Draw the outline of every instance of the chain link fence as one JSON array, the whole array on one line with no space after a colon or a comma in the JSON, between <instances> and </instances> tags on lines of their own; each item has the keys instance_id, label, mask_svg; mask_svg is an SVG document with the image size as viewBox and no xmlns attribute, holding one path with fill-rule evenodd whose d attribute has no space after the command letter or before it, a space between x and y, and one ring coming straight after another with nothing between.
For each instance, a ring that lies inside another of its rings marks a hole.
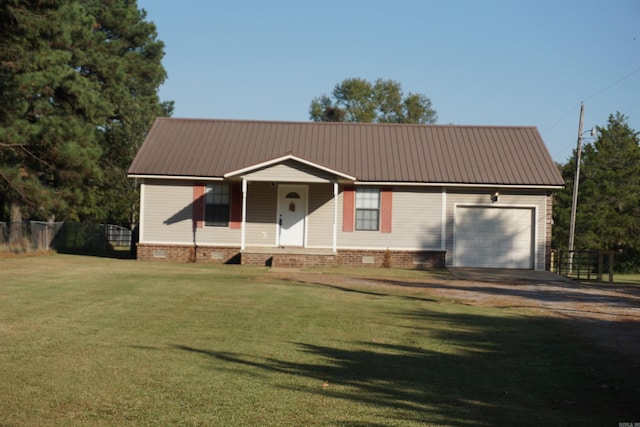
<instances>
[{"instance_id":1,"label":"chain link fence","mask_svg":"<svg viewBox=\"0 0 640 427\"><path fill-rule=\"evenodd\" d=\"M21 253L42 250L47 251L51 249L51 245L57 234L63 226L62 222L27 221L20 223L14 223L0 222L0 251Z\"/></svg>"},{"instance_id":2,"label":"chain link fence","mask_svg":"<svg viewBox=\"0 0 640 427\"><path fill-rule=\"evenodd\" d=\"M109 224L98 224L78 222L59 222L25 221L21 223L0 222L0 252L23 253L35 251L48 251L53 249L61 253L89 254L115 256L126 258L134 255L132 248L135 248L135 240L133 231L125 227Z\"/></svg>"}]
</instances>

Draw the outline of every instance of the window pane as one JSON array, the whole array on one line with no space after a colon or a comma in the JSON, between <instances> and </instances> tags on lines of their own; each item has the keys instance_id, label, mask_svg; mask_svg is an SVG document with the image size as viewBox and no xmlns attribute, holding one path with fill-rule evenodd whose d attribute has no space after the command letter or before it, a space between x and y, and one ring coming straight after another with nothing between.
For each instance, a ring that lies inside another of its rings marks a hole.
<instances>
[{"instance_id":1,"label":"window pane","mask_svg":"<svg viewBox=\"0 0 640 427\"><path fill-rule=\"evenodd\" d=\"M228 205L215 205L211 204L205 206L205 224L208 226L227 226L229 221L229 209Z\"/></svg>"},{"instance_id":2,"label":"window pane","mask_svg":"<svg viewBox=\"0 0 640 427\"><path fill-rule=\"evenodd\" d=\"M229 188L228 184L212 184L207 186L206 203L213 204L229 204Z\"/></svg>"},{"instance_id":3,"label":"window pane","mask_svg":"<svg viewBox=\"0 0 640 427\"><path fill-rule=\"evenodd\" d=\"M375 188L356 188L356 209L379 209L379 197L380 193L379 189Z\"/></svg>"},{"instance_id":4,"label":"window pane","mask_svg":"<svg viewBox=\"0 0 640 427\"><path fill-rule=\"evenodd\" d=\"M378 230L379 210L357 209L356 212L356 230Z\"/></svg>"}]
</instances>

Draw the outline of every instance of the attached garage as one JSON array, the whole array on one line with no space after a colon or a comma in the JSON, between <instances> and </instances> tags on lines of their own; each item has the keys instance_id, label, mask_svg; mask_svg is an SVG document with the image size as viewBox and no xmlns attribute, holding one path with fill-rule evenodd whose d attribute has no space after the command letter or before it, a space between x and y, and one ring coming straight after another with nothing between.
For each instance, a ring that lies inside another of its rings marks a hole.
<instances>
[{"instance_id":1,"label":"attached garage","mask_svg":"<svg viewBox=\"0 0 640 427\"><path fill-rule=\"evenodd\" d=\"M529 207L466 206L459 206L455 208L454 229L454 267L475 267L498 268L534 269L534 242L535 228L534 223L535 213L533 208Z\"/></svg>"}]
</instances>

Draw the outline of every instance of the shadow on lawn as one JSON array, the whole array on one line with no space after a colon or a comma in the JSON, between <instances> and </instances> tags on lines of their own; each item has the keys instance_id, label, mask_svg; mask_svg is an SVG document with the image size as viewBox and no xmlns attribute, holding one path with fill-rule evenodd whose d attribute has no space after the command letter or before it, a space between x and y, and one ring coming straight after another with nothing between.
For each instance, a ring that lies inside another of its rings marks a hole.
<instances>
[{"instance_id":1,"label":"shadow on lawn","mask_svg":"<svg viewBox=\"0 0 640 427\"><path fill-rule=\"evenodd\" d=\"M354 419L340 425L367 426L403 423L443 423L455 425L563 425L578 422L582 425L615 425L623 420L640 419L640 401L636 392L640 386L638 365L625 364L633 360L594 348L583 339L571 337L568 321L556 319L516 316L496 317L461 314L437 313L427 310L418 310L411 312L397 313L398 320L414 331L416 338L413 342L392 344L365 342L328 345L309 342L294 343L303 354L314 356L315 364L229 352L220 352L180 345L173 347L180 350L197 353L216 361L215 369L228 369L228 363L236 370L246 367L246 375L253 375L259 370L316 379L319 387L297 386L296 391L316 394L364 405L383 415L370 417L368 421ZM424 341L420 336L431 336L434 340ZM326 380L329 385L325 390L320 386Z\"/></svg>"},{"instance_id":2,"label":"shadow on lawn","mask_svg":"<svg viewBox=\"0 0 640 427\"><path fill-rule=\"evenodd\" d=\"M372 296L381 297L388 297L399 298L409 300L428 302L435 302L435 300L430 298L423 297L409 296L407 295L399 296L395 294L379 292L367 291L351 287L340 286L332 284L326 283L314 282L313 285L318 286L325 287L336 290L349 293L355 293Z\"/></svg>"}]
</instances>

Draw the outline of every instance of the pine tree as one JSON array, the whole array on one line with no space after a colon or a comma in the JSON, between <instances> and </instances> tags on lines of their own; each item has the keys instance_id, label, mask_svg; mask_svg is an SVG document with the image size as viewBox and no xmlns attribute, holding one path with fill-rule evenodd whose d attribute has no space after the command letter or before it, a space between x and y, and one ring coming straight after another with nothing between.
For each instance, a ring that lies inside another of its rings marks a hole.
<instances>
[{"instance_id":1,"label":"pine tree","mask_svg":"<svg viewBox=\"0 0 640 427\"><path fill-rule=\"evenodd\" d=\"M598 137L593 144L586 144L583 150L576 217L575 240L575 249L603 249L616 251L618 264L640 267L640 187L640 134L629 127L626 117L618 112L614 115L610 115L606 127L597 127ZM568 226L575 167L575 159L561 169L566 181L566 188L557 195L554 210L554 240L557 248L565 247L568 239Z\"/></svg>"},{"instance_id":2,"label":"pine tree","mask_svg":"<svg viewBox=\"0 0 640 427\"><path fill-rule=\"evenodd\" d=\"M86 61L86 54L93 46L93 19L79 3L70 0L33 2L10 0L2 3L0 11L0 90L2 97L0 104L0 188L4 204L12 206L11 212L44 218L62 212L70 218L77 218L82 212L83 207L92 205L93 190L100 176L97 162L101 153L95 137L95 129L112 113L110 105L101 98L99 85L83 77L79 71Z\"/></svg>"},{"instance_id":3,"label":"pine tree","mask_svg":"<svg viewBox=\"0 0 640 427\"><path fill-rule=\"evenodd\" d=\"M157 92L166 75L161 63L164 45L157 38L155 26L145 20L146 13L138 9L135 0L54 0L35 2L7 0L0 5L0 195L0 215L10 210L18 220L23 215L43 219L55 215L58 219L130 222L136 199L135 184L126 179L126 170L155 117L170 114L173 104L159 102Z\"/></svg>"},{"instance_id":4,"label":"pine tree","mask_svg":"<svg viewBox=\"0 0 640 427\"><path fill-rule=\"evenodd\" d=\"M98 195L100 208L97 219L128 226L134 222L139 198L135 182L126 178L127 170L155 117L171 115L173 106L171 102L160 102L158 95L159 86L165 81L166 73L161 63L164 53L164 44L158 40L155 25L146 20L146 12L137 8L135 1L113 0L82 0L96 21L96 47L91 53L90 78L97 81L102 87L102 96L113 105L113 113L101 128L98 137L103 153L100 160L100 167L103 173Z\"/></svg>"}]
</instances>

